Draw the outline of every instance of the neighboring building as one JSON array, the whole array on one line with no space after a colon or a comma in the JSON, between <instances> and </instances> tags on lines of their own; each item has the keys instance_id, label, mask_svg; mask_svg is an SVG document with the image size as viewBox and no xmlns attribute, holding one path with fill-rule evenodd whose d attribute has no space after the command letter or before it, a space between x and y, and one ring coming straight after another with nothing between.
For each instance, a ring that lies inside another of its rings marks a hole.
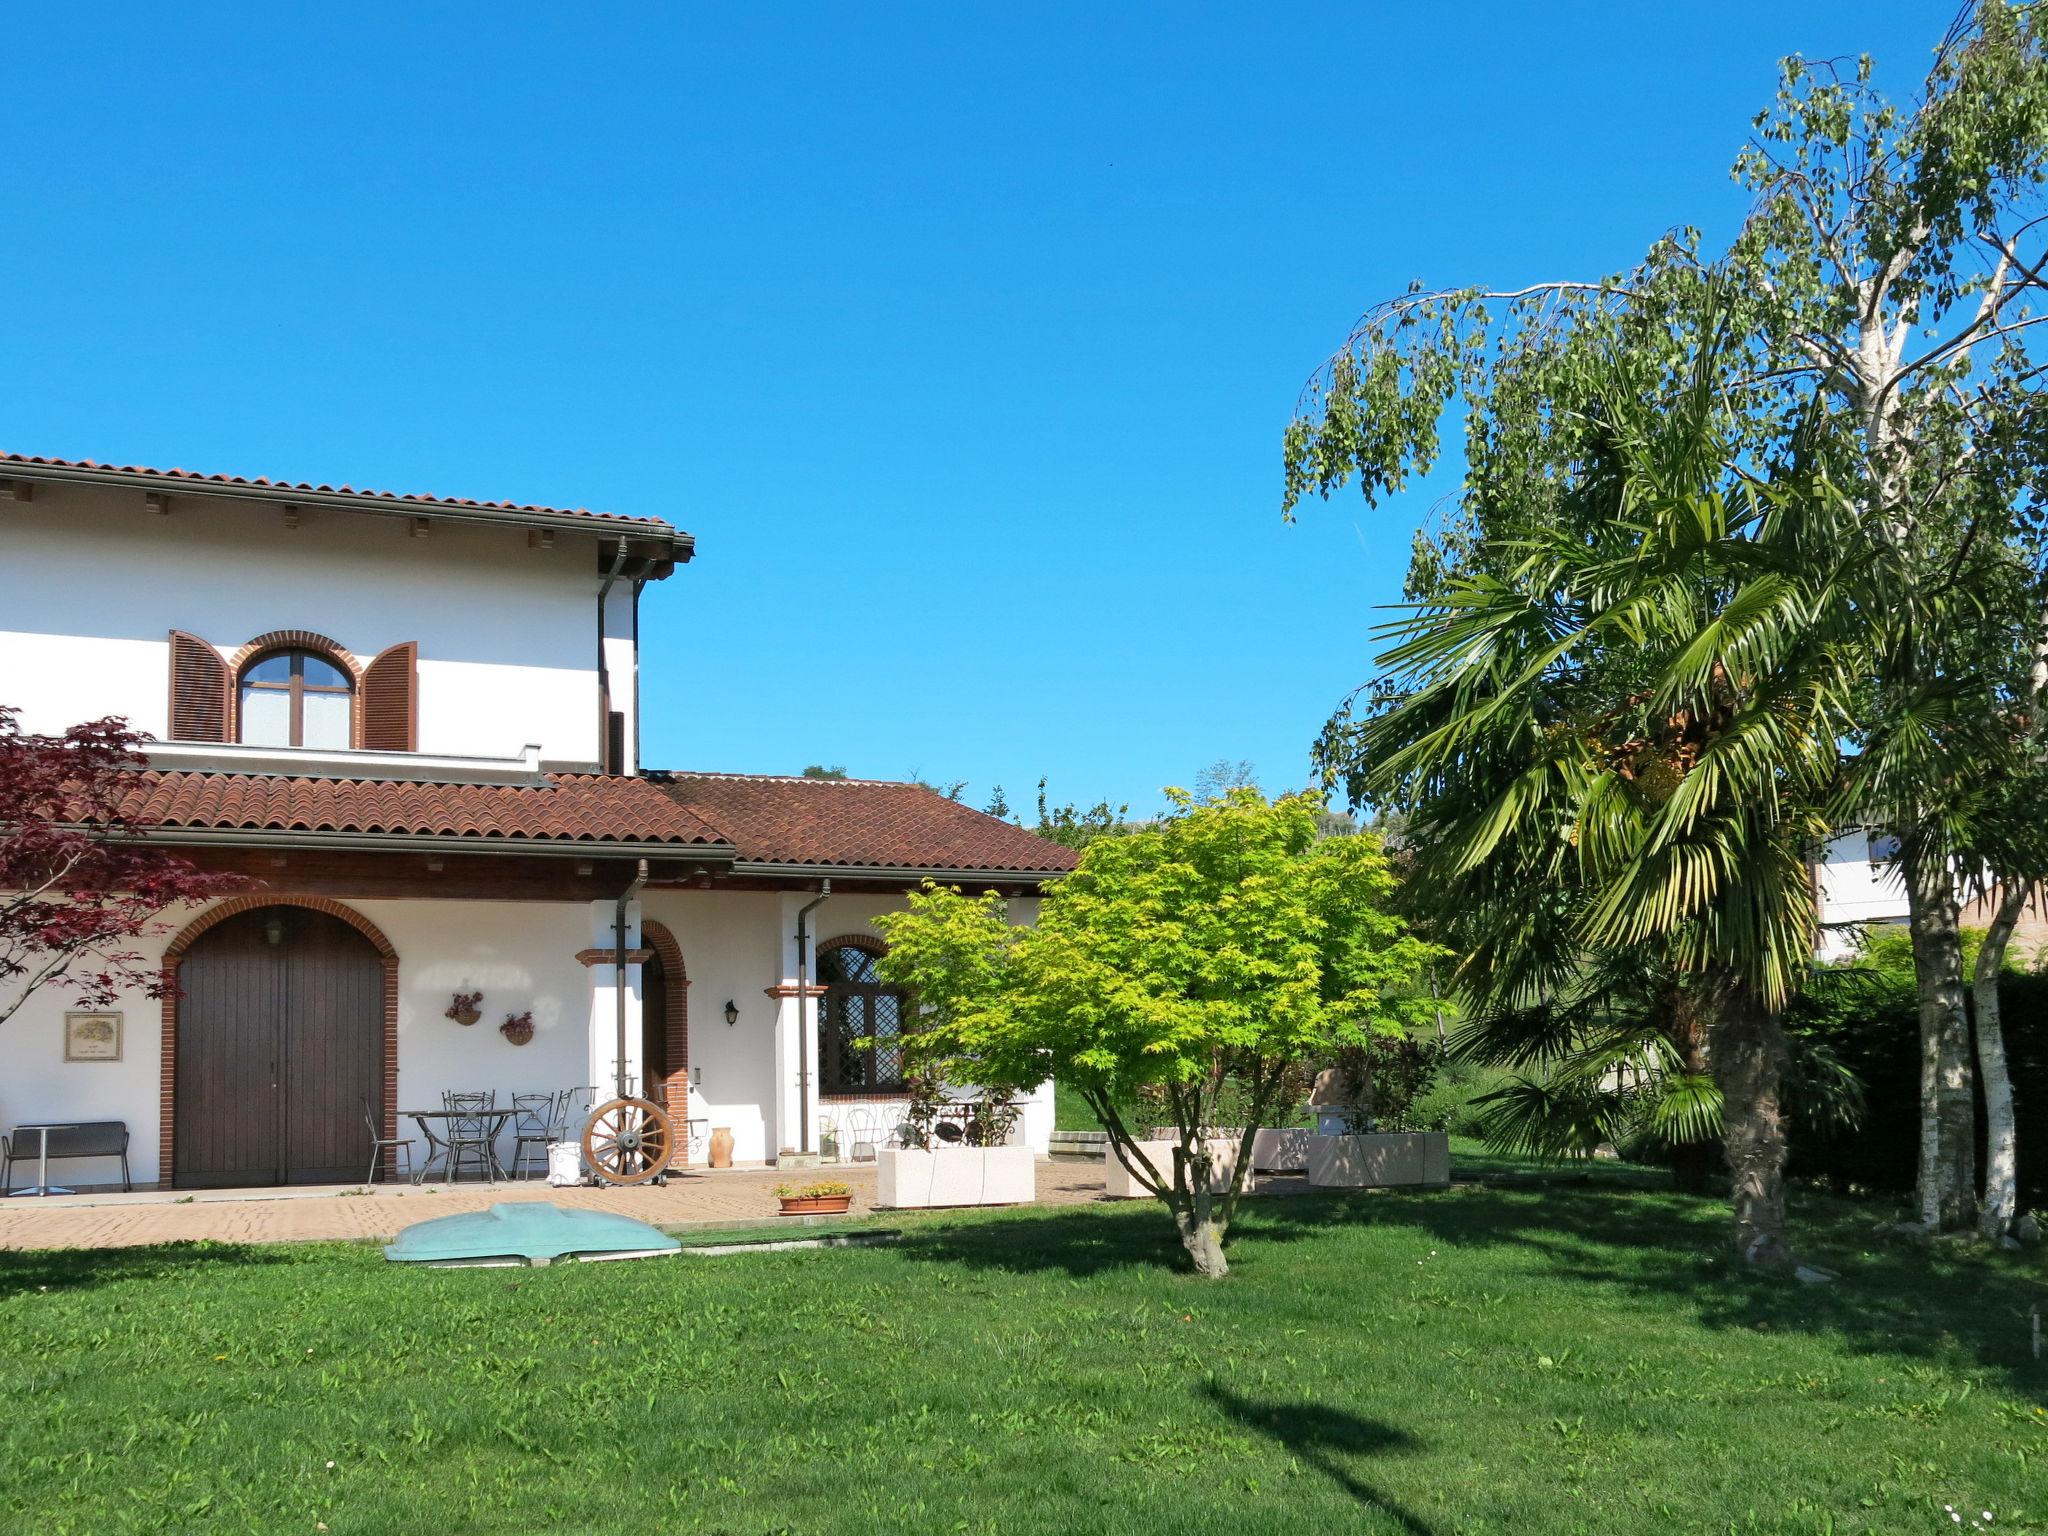
<instances>
[{"instance_id":1,"label":"neighboring building","mask_svg":"<svg viewBox=\"0 0 2048 1536\"><path fill-rule=\"evenodd\" d=\"M443 1090L588 1091L609 1098L616 1066L616 986L626 990L628 1077L698 1135L729 1126L742 1164L819 1146L821 1133L848 1119L885 1127L901 1102L901 1053L850 1044L903 1027L901 999L874 979L875 923L925 877L1004 892L1028 922L1043 882L1072 866L1071 852L912 784L642 770L638 612L644 591L692 558L693 539L657 519L0 455L0 695L34 732L117 713L157 738L128 812L202 865L250 875L250 892L172 918L160 948L179 995L124 1004L118 1060L66 1061L63 989L38 991L0 1037L0 1125L56 1118L125 1120L137 1181L184 1187L360 1180L370 1154L363 1100L391 1127L400 1108L437 1107ZM649 880L628 909L628 965L615 977L614 909L644 859ZM1049 1084L1026 1105L1026 1138L1043 1150L1051 1128ZM455 993L482 991L482 1021L468 1028L446 1016ZM517 1046L493 1026L530 1010L537 1029Z\"/></svg>"},{"instance_id":2,"label":"neighboring building","mask_svg":"<svg viewBox=\"0 0 2048 1536\"><path fill-rule=\"evenodd\" d=\"M1908 920L1908 902L1898 857L1900 840L1892 833L1858 829L1832 838L1812 865L1815 898L1820 925L1816 956L1825 963L1852 958L1871 929L1892 926L1904 929ZM2028 957L2048 939L2048 925L2039 902L2028 905L2015 929L2012 952L2015 959ZM1962 909L1964 927L1988 927L1999 903L1996 887L1989 894L1972 896Z\"/></svg>"}]
</instances>

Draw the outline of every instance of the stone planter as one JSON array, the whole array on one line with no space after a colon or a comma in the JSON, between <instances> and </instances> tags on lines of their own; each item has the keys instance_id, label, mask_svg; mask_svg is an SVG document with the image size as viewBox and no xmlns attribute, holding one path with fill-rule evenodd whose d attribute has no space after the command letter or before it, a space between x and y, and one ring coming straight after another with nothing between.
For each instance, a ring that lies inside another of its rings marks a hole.
<instances>
[{"instance_id":1,"label":"stone planter","mask_svg":"<svg viewBox=\"0 0 2048 1536\"><path fill-rule=\"evenodd\" d=\"M1376 1134L1308 1137L1307 1168L1310 1185L1321 1187L1406 1187L1445 1188L1450 1184L1450 1160L1447 1133L1382 1133Z\"/></svg>"},{"instance_id":2,"label":"stone planter","mask_svg":"<svg viewBox=\"0 0 2048 1536\"><path fill-rule=\"evenodd\" d=\"M1300 1172L1306 1169L1311 1132L1304 1127L1284 1128L1261 1128L1255 1134L1252 1151L1253 1168L1257 1172Z\"/></svg>"},{"instance_id":3,"label":"stone planter","mask_svg":"<svg viewBox=\"0 0 2048 1536\"><path fill-rule=\"evenodd\" d=\"M1112 1146L1105 1153L1105 1189L1109 1198L1152 1198L1152 1192L1132 1177ZM1213 1139L1206 1143L1212 1158L1211 1192L1221 1194L1229 1189L1236 1164L1239 1139ZM1137 1143L1138 1151L1163 1184L1171 1181L1177 1140L1154 1140ZM1248 1192L1254 1187L1255 1179L1248 1174L1243 1188Z\"/></svg>"},{"instance_id":4,"label":"stone planter","mask_svg":"<svg viewBox=\"0 0 2048 1536\"><path fill-rule=\"evenodd\" d=\"M1031 1203L1035 1198L1035 1155L1027 1145L989 1147L950 1147L931 1150L889 1148L877 1153L877 1206L882 1208L903 1209Z\"/></svg>"}]
</instances>

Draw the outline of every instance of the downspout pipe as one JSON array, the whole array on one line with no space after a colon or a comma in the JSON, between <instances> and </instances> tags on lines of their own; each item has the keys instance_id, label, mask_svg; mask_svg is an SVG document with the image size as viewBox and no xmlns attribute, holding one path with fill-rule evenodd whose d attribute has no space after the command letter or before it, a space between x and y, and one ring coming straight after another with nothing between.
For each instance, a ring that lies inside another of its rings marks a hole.
<instances>
[{"instance_id":1,"label":"downspout pipe","mask_svg":"<svg viewBox=\"0 0 2048 1536\"><path fill-rule=\"evenodd\" d=\"M616 900L614 914L616 1033L615 1078L616 1098L629 1098L626 1067L627 1057L627 1015L626 996L628 952L626 937L629 906L647 884L649 873L648 861L642 859L637 862L636 876Z\"/></svg>"},{"instance_id":2,"label":"downspout pipe","mask_svg":"<svg viewBox=\"0 0 2048 1536\"><path fill-rule=\"evenodd\" d=\"M831 895L831 881L825 878L821 883L817 896L799 910L796 923L797 979L800 1115L799 1152L808 1153L812 1150L810 1049L807 926L808 915Z\"/></svg>"},{"instance_id":3,"label":"downspout pipe","mask_svg":"<svg viewBox=\"0 0 2048 1536\"><path fill-rule=\"evenodd\" d=\"M621 574L627 557L627 543L623 538L618 541L610 568L604 576L597 598L597 654L600 695L599 747L598 760L603 770L615 774L622 771L622 766L608 761L609 750L611 701L606 639L606 606L609 593Z\"/></svg>"}]
</instances>

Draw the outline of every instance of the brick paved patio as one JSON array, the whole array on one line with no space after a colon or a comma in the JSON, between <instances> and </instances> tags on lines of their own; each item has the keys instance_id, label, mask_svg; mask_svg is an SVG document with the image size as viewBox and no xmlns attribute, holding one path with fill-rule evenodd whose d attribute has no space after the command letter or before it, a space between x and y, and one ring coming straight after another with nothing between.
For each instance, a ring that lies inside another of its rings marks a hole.
<instances>
[{"instance_id":1,"label":"brick paved patio","mask_svg":"<svg viewBox=\"0 0 2048 1536\"><path fill-rule=\"evenodd\" d=\"M373 1189L212 1191L183 1196L171 1192L11 1198L0 1204L0 1249L114 1247L196 1240L255 1242L390 1239L400 1228L431 1217L484 1208L497 1201L544 1199L566 1206L619 1212L664 1227L735 1224L776 1217L775 1184L837 1178L852 1186L854 1214L871 1212L876 1182L872 1165L789 1172L761 1169L692 1172L674 1177L665 1187L554 1189L540 1181L476 1185L377 1185ZM1076 1204L1105 1198L1100 1162L1040 1159L1037 1165L1037 1204ZM1263 1179L1261 1193L1280 1194L1306 1187L1300 1178Z\"/></svg>"}]
</instances>

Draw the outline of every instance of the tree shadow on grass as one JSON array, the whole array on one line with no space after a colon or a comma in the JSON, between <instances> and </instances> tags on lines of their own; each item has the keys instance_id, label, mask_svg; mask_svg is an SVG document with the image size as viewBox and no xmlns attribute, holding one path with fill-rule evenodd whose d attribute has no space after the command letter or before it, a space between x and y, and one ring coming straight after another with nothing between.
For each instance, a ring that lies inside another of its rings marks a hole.
<instances>
[{"instance_id":1,"label":"tree shadow on grass","mask_svg":"<svg viewBox=\"0 0 2048 1536\"><path fill-rule=\"evenodd\" d=\"M1380 1206L1376 1220L1413 1224L1441 1244L1509 1245L1538 1254L1553 1275L1668 1302L1710 1329L1833 1335L1855 1352L1939 1362L1961 1355L2004 1376L2015 1389L2037 1395L2048 1389L2048 1363L2032 1360L2028 1316L2036 1305L2048 1313L2048 1268L2038 1256L1900 1243L1879 1236L1890 1212L1883 1206L1795 1189L1789 1223L1793 1246L1803 1260L1837 1274L1832 1284L1803 1284L1788 1271L1751 1271L1734 1260L1727 1239L1730 1215L1723 1200L1603 1185L1599 1180L1538 1188L1473 1188L1447 1198L1409 1197Z\"/></svg>"},{"instance_id":2,"label":"tree shadow on grass","mask_svg":"<svg viewBox=\"0 0 2048 1536\"><path fill-rule=\"evenodd\" d=\"M1002 1220L911 1228L893 1249L915 1261L962 1265L1017 1274L1055 1272L1082 1279L1119 1269L1146 1268L1193 1273L1192 1266L1164 1203L1149 1200L1068 1209L1020 1220ZM1314 1236L1325 1229L1321 1222L1261 1223L1258 1234L1262 1242L1286 1242Z\"/></svg>"},{"instance_id":3,"label":"tree shadow on grass","mask_svg":"<svg viewBox=\"0 0 2048 1536\"><path fill-rule=\"evenodd\" d=\"M0 1295L27 1290L69 1291L81 1290L122 1281L172 1279L215 1267L243 1267L290 1262L294 1256L277 1246L200 1241L120 1248L19 1250L0 1250Z\"/></svg>"},{"instance_id":4,"label":"tree shadow on grass","mask_svg":"<svg viewBox=\"0 0 2048 1536\"><path fill-rule=\"evenodd\" d=\"M2048 1399L2048 1361L2032 1360L2028 1316L2035 1305L2048 1315L2048 1268L2037 1254L2009 1255L1884 1243L1875 1235L1890 1213L1886 1206L1798 1190L1792 1202L1792 1238L1802 1257L1839 1273L1832 1285L1804 1285L1785 1272L1749 1272L1732 1261L1725 1201L1677 1193L1636 1169L1456 1186L1451 1191L1389 1191L1303 1195L1246 1202L1232 1236L1233 1264L1272 1245L1298 1243L1351 1225L1413 1230L1424 1243L1472 1248L1505 1247L1527 1252L1552 1276L1654 1300L1714 1330L1832 1335L1853 1352L1940 1363L1961 1357L2002 1375L2017 1392ZM909 1231L898 1249L911 1259L1022 1274L1054 1272L1081 1279L1123 1268L1193 1273L1166 1211L1155 1201L1115 1207L1082 1207L1026 1218Z\"/></svg>"},{"instance_id":5,"label":"tree shadow on grass","mask_svg":"<svg viewBox=\"0 0 2048 1536\"><path fill-rule=\"evenodd\" d=\"M1273 1440L1295 1458L1329 1478L1360 1505L1384 1513L1416 1536L1432 1536L1432 1527L1350 1469L1355 1459L1417 1449L1419 1442L1408 1431L1322 1404L1264 1402L1251 1399L1213 1381L1204 1384L1203 1394L1233 1420Z\"/></svg>"}]
</instances>

